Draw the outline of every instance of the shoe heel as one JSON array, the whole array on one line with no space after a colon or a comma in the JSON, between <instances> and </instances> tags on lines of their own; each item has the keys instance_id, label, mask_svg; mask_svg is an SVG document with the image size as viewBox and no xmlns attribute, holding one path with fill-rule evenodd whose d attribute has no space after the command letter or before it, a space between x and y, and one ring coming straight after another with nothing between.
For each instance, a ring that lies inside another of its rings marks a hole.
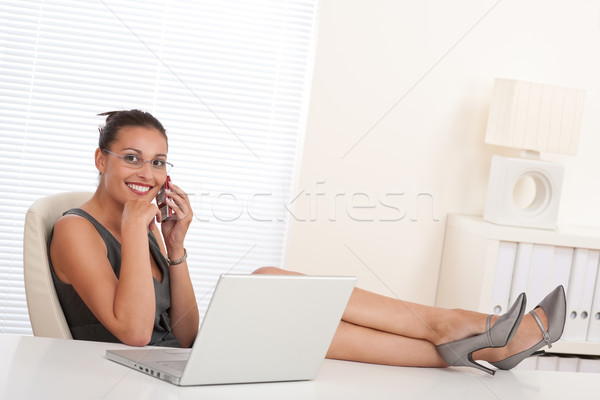
<instances>
[{"instance_id":1,"label":"shoe heel","mask_svg":"<svg viewBox=\"0 0 600 400\"><path fill-rule=\"evenodd\" d=\"M439 354L446 363L451 366L466 366L476 368L489 374L494 375L495 371L480 364L473 360L473 353L484 348L492 348L503 347L512 337L516 331L523 317L526 300L526 296L523 292L517 299L509 311L498 319L492 328L490 325L491 316L488 316L486 331L478 335L443 344L436 347Z\"/></svg>"},{"instance_id":2,"label":"shoe heel","mask_svg":"<svg viewBox=\"0 0 600 400\"><path fill-rule=\"evenodd\" d=\"M473 360L471 355L468 356L469 365L466 365L480 370L489 374L493 376L495 374L495 370L484 366L480 364Z\"/></svg>"},{"instance_id":3,"label":"shoe heel","mask_svg":"<svg viewBox=\"0 0 600 400\"><path fill-rule=\"evenodd\" d=\"M472 356L472 352L466 353L463 352L459 354L456 350L460 351L457 346L438 346L438 351L442 358L451 366L461 366L472 367L478 369L491 375L494 375L495 370L486 367L478 363L474 360Z\"/></svg>"}]
</instances>

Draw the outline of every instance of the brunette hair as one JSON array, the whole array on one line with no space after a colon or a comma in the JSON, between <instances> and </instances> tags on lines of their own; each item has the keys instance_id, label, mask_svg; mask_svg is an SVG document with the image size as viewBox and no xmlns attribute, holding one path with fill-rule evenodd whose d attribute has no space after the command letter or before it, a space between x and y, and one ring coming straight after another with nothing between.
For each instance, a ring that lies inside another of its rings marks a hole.
<instances>
[{"instance_id":1,"label":"brunette hair","mask_svg":"<svg viewBox=\"0 0 600 400\"><path fill-rule=\"evenodd\" d=\"M116 140L119 130L124 127L131 126L136 126L153 128L159 131L167 141L167 136L166 131L162 124L151 114L137 109L133 109L131 110L124 110L105 112L96 115L101 116L106 116L106 121L104 125L99 126L99 137L98 146L102 149L109 149L111 144Z\"/></svg>"}]
</instances>

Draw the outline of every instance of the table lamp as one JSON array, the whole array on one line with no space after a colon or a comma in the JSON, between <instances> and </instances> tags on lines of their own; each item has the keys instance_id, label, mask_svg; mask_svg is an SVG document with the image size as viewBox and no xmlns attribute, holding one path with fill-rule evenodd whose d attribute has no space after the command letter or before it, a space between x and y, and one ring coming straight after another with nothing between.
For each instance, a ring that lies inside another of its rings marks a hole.
<instances>
[{"instance_id":1,"label":"table lamp","mask_svg":"<svg viewBox=\"0 0 600 400\"><path fill-rule=\"evenodd\" d=\"M540 160L540 152L575 155L578 147L583 110L585 91L581 90L507 79L495 79L487 126L485 143L521 149L521 158L506 157L496 155L492 157L484 215L484 220L501 225L505 225L546 229L554 229L557 225L559 204L564 173L564 166L558 163ZM524 202L519 200L519 189L528 183L534 193Z\"/></svg>"}]
</instances>

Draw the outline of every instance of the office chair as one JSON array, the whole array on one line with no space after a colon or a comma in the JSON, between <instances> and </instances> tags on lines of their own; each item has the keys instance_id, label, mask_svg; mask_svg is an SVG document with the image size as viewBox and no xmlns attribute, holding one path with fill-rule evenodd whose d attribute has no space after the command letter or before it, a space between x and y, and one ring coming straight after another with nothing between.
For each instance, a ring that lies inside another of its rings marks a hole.
<instances>
[{"instance_id":1,"label":"office chair","mask_svg":"<svg viewBox=\"0 0 600 400\"><path fill-rule=\"evenodd\" d=\"M89 199L93 193L85 192L66 192L52 195L42 198L33 203L27 212L25 220L23 249L24 275L27 305L31 323L34 335L54 338L73 339L58 299L54 286L49 266L47 243L52 228L57 219L66 211L80 205Z\"/></svg>"}]
</instances>

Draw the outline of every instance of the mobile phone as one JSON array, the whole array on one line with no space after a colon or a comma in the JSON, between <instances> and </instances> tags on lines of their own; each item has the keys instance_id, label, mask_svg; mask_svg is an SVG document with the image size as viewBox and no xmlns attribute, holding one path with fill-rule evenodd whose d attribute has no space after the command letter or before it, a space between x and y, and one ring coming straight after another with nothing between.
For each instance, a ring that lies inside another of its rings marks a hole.
<instances>
[{"instance_id":1,"label":"mobile phone","mask_svg":"<svg viewBox=\"0 0 600 400\"><path fill-rule=\"evenodd\" d=\"M168 206L166 194L165 190L169 188L170 178L168 175L165 182L162 186L157 194L156 199L157 204L161 213L161 220L162 222L166 221L173 216L174 212L172 208Z\"/></svg>"}]
</instances>

